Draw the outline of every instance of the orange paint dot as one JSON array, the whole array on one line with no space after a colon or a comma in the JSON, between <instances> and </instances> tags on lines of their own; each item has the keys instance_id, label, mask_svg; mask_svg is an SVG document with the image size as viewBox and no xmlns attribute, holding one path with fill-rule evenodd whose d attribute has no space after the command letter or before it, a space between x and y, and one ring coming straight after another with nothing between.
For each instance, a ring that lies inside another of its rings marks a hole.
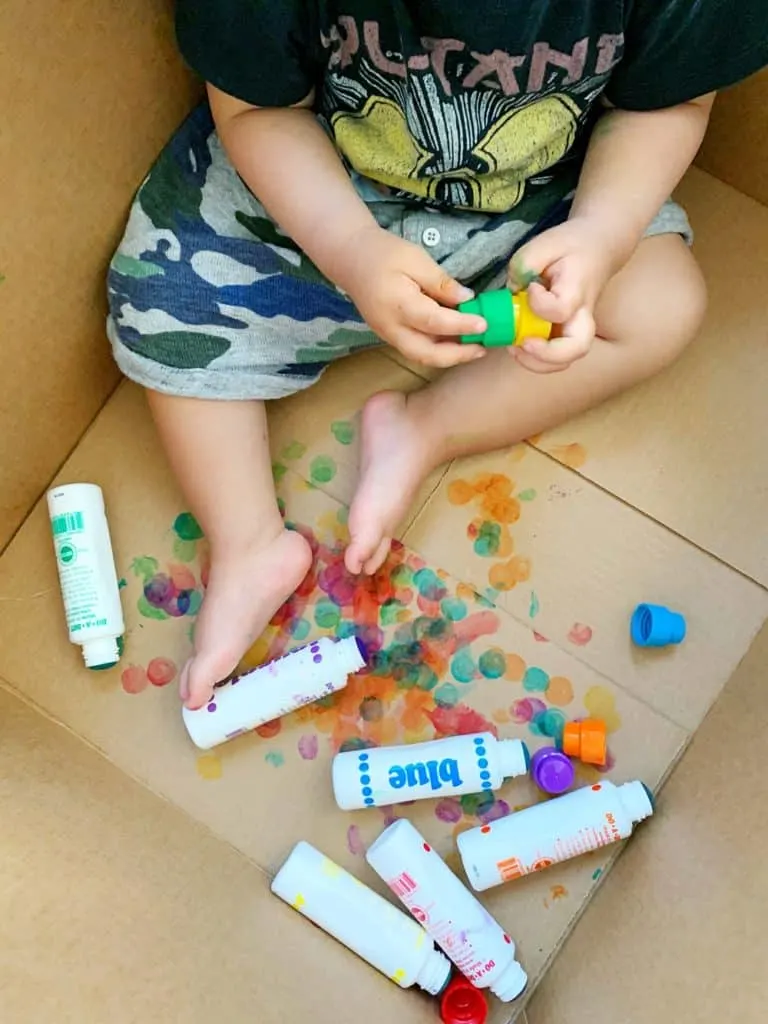
<instances>
[{"instance_id":1,"label":"orange paint dot","mask_svg":"<svg viewBox=\"0 0 768 1024\"><path fill-rule=\"evenodd\" d=\"M486 834L490 833L491 829L490 826L486 825L482 827L481 828L481 832L482 834Z\"/></svg>"},{"instance_id":2,"label":"orange paint dot","mask_svg":"<svg viewBox=\"0 0 768 1024\"><path fill-rule=\"evenodd\" d=\"M505 677L511 681L520 681L523 679L527 666L525 661L518 654L512 653L508 653L506 657L506 664Z\"/></svg>"},{"instance_id":3,"label":"orange paint dot","mask_svg":"<svg viewBox=\"0 0 768 1024\"><path fill-rule=\"evenodd\" d=\"M121 677L121 685L125 692L131 694L137 694L143 691L147 687L149 682L146 670L140 666L131 665L122 672Z\"/></svg>"},{"instance_id":4,"label":"orange paint dot","mask_svg":"<svg viewBox=\"0 0 768 1024\"><path fill-rule=\"evenodd\" d=\"M551 887L550 894L552 900L556 900L564 898L568 896L568 890L564 886L560 885L555 885Z\"/></svg>"},{"instance_id":5,"label":"orange paint dot","mask_svg":"<svg viewBox=\"0 0 768 1024\"><path fill-rule=\"evenodd\" d=\"M483 512L491 519L499 523L512 524L520 518L520 505L515 497L498 496L490 491L485 497L481 505Z\"/></svg>"},{"instance_id":6,"label":"orange paint dot","mask_svg":"<svg viewBox=\"0 0 768 1024\"><path fill-rule=\"evenodd\" d=\"M549 703L556 706L565 706L572 702L574 695L572 683L565 677L555 676L550 678L549 684L546 691L546 698Z\"/></svg>"},{"instance_id":7,"label":"orange paint dot","mask_svg":"<svg viewBox=\"0 0 768 1024\"><path fill-rule=\"evenodd\" d=\"M598 785L594 785L591 787L593 791L597 792L601 790L601 784L596 784Z\"/></svg>"},{"instance_id":8,"label":"orange paint dot","mask_svg":"<svg viewBox=\"0 0 768 1024\"><path fill-rule=\"evenodd\" d=\"M511 722L511 717L507 709L502 708L493 711L490 716L494 722L498 724L505 724Z\"/></svg>"},{"instance_id":9,"label":"orange paint dot","mask_svg":"<svg viewBox=\"0 0 768 1024\"><path fill-rule=\"evenodd\" d=\"M198 586L194 575L188 566L178 563L170 563L168 569L169 575L175 587L179 590L193 590Z\"/></svg>"},{"instance_id":10,"label":"orange paint dot","mask_svg":"<svg viewBox=\"0 0 768 1024\"><path fill-rule=\"evenodd\" d=\"M529 559L519 556L515 556L507 561L494 565L489 572L489 582L494 589L501 591L507 591L513 589L518 583L527 581L530 576L531 567Z\"/></svg>"},{"instance_id":11,"label":"orange paint dot","mask_svg":"<svg viewBox=\"0 0 768 1024\"><path fill-rule=\"evenodd\" d=\"M587 450L580 443L573 443L566 445L559 445L555 446L549 450L549 454L562 463L572 469L578 469L584 466L587 460Z\"/></svg>"},{"instance_id":12,"label":"orange paint dot","mask_svg":"<svg viewBox=\"0 0 768 1024\"><path fill-rule=\"evenodd\" d=\"M276 719L257 727L255 730L259 736L265 739L270 739L278 735L281 730L281 719Z\"/></svg>"},{"instance_id":13,"label":"orange paint dot","mask_svg":"<svg viewBox=\"0 0 768 1024\"><path fill-rule=\"evenodd\" d=\"M161 687L170 684L176 676L177 672L176 664L172 660L161 657L151 659L147 667L146 674L149 681L154 686Z\"/></svg>"},{"instance_id":14,"label":"orange paint dot","mask_svg":"<svg viewBox=\"0 0 768 1024\"><path fill-rule=\"evenodd\" d=\"M448 487L447 492L448 499L451 504L458 505L463 505L468 503L474 496L476 492L474 487L464 480L460 479L451 482Z\"/></svg>"}]
</instances>

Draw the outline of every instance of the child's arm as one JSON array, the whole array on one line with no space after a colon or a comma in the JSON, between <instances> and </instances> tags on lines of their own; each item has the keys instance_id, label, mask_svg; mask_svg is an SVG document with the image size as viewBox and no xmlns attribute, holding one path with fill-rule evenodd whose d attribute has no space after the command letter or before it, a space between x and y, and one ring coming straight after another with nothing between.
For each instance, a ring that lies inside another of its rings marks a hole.
<instances>
[{"instance_id":1,"label":"child's arm","mask_svg":"<svg viewBox=\"0 0 768 1024\"><path fill-rule=\"evenodd\" d=\"M519 360L531 369L545 371L565 368L588 351L595 333L594 308L603 287L630 259L650 223L694 159L704 137L714 98L714 93L667 109L640 112L612 109L604 114L593 132L568 222L539 236L517 253L509 272L514 287L538 273L545 282L530 285L531 305L540 316L562 325L562 338L549 342L527 341Z\"/></svg>"},{"instance_id":2,"label":"child's arm","mask_svg":"<svg viewBox=\"0 0 768 1024\"><path fill-rule=\"evenodd\" d=\"M220 139L239 174L285 232L302 248L321 271L348 294L367 323L379 336L413 360L436 366L448 366L483 356L484 349L440 339L485 330L484 320L449 309L473 294L450 277L419 247L381 230L355 189L336 149L310 109L312 97L291 108L259 108L240 101L209 85L207 90Z\"/></svg>"}]
</instances>

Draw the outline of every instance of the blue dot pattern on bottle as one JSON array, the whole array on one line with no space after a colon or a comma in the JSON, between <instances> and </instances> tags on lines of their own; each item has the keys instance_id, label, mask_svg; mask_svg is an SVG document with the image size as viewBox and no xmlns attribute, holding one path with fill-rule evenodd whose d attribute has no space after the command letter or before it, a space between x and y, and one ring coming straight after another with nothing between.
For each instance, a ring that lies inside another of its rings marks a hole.
<instances>
[{"instance_id":1,"label":"blue dot pattern on bottle","mask_svg":"<svg viewBox=\"0 0 768 1024\"><path fill-rule=\"evenodd\" d=\"M475 753L478 760L479 776L481 780L481 787L484 791L492 789L491 778L491 773L487 770L488 764L484 742L481 737L474 737Z\"/></svg>"},{"instance_id":2,"label":"blue dot pattern on bottle","mask_svg":"<svg viewBox=\"0 0 768 1024\"><path fill-rule=\"evenodd\" d=\"M374 805L373 792L369 784L370 783L369 766L369 756L367 752L361 752L358 756L358 767L360 774L361 791L366 806Z\"/></svg>"}]
</instances>

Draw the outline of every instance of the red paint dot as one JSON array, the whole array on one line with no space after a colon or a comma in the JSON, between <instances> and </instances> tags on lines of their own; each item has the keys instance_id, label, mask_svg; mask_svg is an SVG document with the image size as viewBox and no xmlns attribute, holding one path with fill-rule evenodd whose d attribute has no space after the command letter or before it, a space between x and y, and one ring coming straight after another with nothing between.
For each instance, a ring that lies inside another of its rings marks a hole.
<instances>
[{"instance_id":1,"label":"red paint dot","mask_svg":"<svg viewBox=\"0 0 768 1024\"><path fill-rule=\"evenodd\" d=\"M281 719L276 719L257 727L255 730L259 736L265 739L270 739L278 735L281 729Z\"/></svg>"},{"instance_id":2,"label":"red paint dot","mask_svg":"<svg viewBox=\"0 0 768 1024\"><path fill-rule=\"evenodd\" d=\"M146 672L149 681L153 686L161 687L169 684L176 676L177 672L177 668L175 664L172 660L165 658L159 657L152 659L148 665Z\"/></svg>"},{"instance_id":3,"label":"red paint dot","mask_svg":"<svg viewBox=\"0 0 768 1024\"><path fill-rule=\"evenodd\" d=\"M510 944L512 943L511 937L509 935L505 934L503 935L505 943Z\"/></svg>"},{"instance_id":4,"label":"red paint dot","mask_svg":"<svg viewBox=\"0 0 768 1024\"><path fill-rule=\"evenodd\" d=\"M148 678L147 673L142 666L131 665L122 672L121 679L121 683L125 692L131 694L137 694L143 691L148 685Z\"/></svg>"},{"instance_id":5,"label":"red paint dot","mask_svg":"<svg viewBox=\"0 0 768 1024\"><path fill-rule=\"evenodd\" d=\"M425 842L423 845L424 850L427 852L431 852L431 849L429 845Z\"/></svg>"},{"instance_id":6,"label":"red paint dot","mask_svg":"<svg viewBox=\"0 0 768 1024\"><path fill-rule=\"evenodd\" d=\"M481 832L482 834L486 834L490 833L491 829L490 826L486 825L486 826L481 827Z\"/></svg>"},{"instance_id":7,"label":"red paint dot","mask_svg":"<svg viewBox=\"0 0 768 1024\"><path fill-rule=\"evenodd\" d=\"M601 786L600 784L596 784L591 787L593 791L597 792L601 790Z\"/></svg>"}]
</instances>

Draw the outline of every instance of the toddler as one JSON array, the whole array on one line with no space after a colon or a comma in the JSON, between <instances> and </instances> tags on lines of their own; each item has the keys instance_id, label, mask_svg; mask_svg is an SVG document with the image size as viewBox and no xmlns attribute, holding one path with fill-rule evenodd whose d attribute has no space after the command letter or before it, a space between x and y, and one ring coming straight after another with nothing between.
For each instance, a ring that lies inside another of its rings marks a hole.
<instances>
[{"instance_id":1,"label":"toddler","mask_svg":"<svg viewBox=\"0 0 768 1024\"><path fill-rule=\"evenodd\" d=\"M302 535L285 529L275 500L264 403L311 386L332 360L381 343L447 373L415 394L375 394L362 411L360 480L349 514L348 570L373 574L385 558L398 522L429 471L452 458L508 446L554 425L663 369L695 336L705 308L705 286L688 246L692 236L683 210L668 198L698 151L715 93L768 63L767 0L280 0L177 0L176 28L182 55L206 81L208 97L177 132L141 186L109 275L109 336L121 371L144 386L172 467L212 546L210 582L196 628L193 657L182 672L181 695L189 707L201 706L309 570L310 550ZM485 323L454 308L474 292L504 284L528 288L533 311L558 325L552 342L530 339L519 349L490 351L458 343L458 335L481 332Z\"/></svg>"}]
</instances>

